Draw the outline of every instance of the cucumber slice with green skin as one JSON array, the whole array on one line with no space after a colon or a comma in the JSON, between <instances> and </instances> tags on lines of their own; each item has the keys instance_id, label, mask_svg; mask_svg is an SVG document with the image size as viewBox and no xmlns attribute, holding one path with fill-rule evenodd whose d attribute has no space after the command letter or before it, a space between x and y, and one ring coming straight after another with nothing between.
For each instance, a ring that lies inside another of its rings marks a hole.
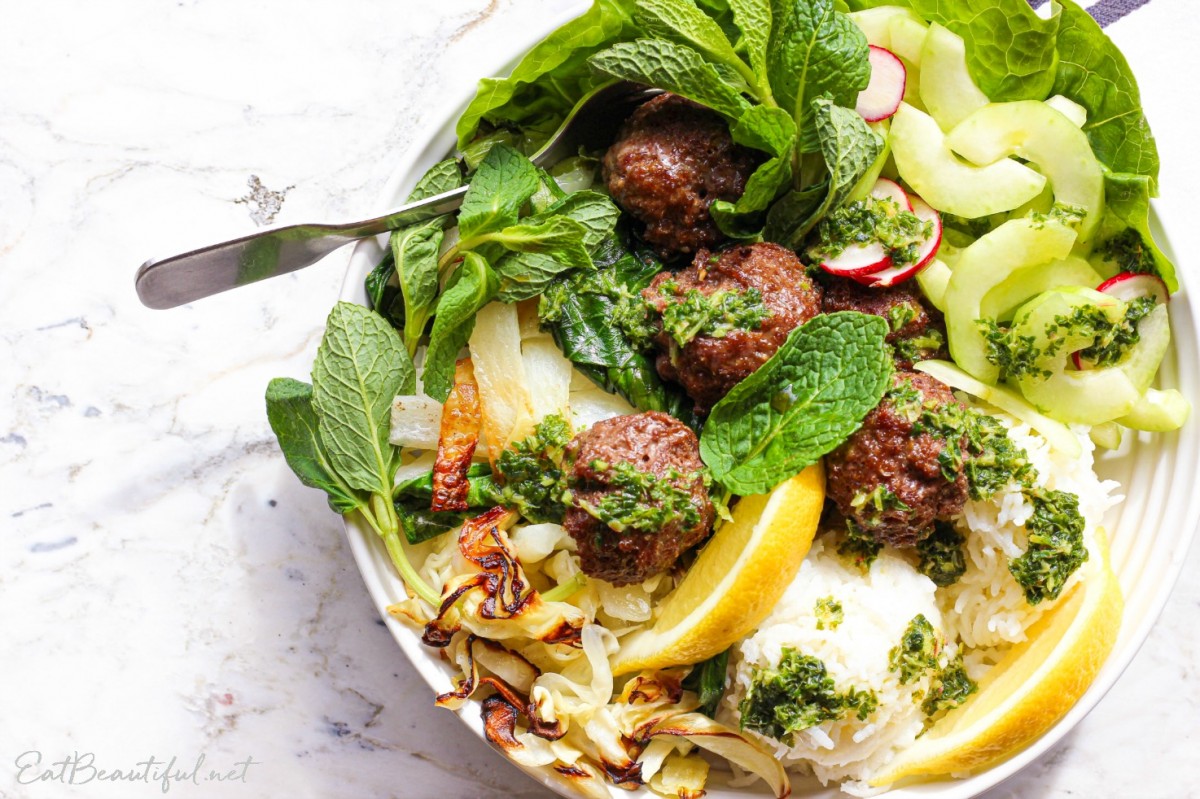
<instances>
[{"instance_id":1,"label":"cucumber slice with green skin","mask_svg":"<svg viewBox=\"0 0 1200 799\"><path fill-rule=\"evenodd\" d=\"M992 164L1010 156L1017 156L1038 166L1049 180L1056 202L1082 208L1087 212L1079 227L1079 241L1084 244L1091 239L1103 213L1104 183L1103 173L1086 135L1064 115L1045 103L1036 101L1020 101L988 105L976 111L957 125L947 136L947 143L954 152L979 165Z\"/></svg>"},{"instance_id":2,"label":"cucumber slice with green skin","mask_svg":"<svg viewBox=\"0 0 1200 799\"><path fill-rule=\"evenodd\" d=\"M1012 210L1037 197L1047 183L1047 177L1011 159L1003 158L986 166L974 166L958 158L951 150L941 129L933 118L903 102L892 119L889 139L898 173L913 190L939 211L971 219Z\"/></svg>"},{"instance_id":3,"label":"cucumber slice with green skin","mask_svg":"<svg viewBox=\"0 0 1200 799\"><path fill-rule=\"evenodd\" d=\"M1139 342L1131 348L1128 354L1113 368L1121 370L1128 378L1141 395L1149 389L1170 346L1171 337L1169 315L1165 305L1159 305L1138 323Z\"/></svg>"},{"instance_id":4,"label":"cucumber slice with green skin","mask_svg":"<svg viewBox=\"0 0 1200 799\"><path fill-rule=\"evenodd\" d=\"M959 254L944 296L949 348L954 359L966 372L987 383L995 384L999 377L999 369L987 360L985 340L976 323L982 316L982 303L988 293L1018 271L1065 258L1069 255L1076 238L1075 231L1055 220L1036 222L1027 218L1007 222L978 240Z\"/></svg>"},{"instance_id":5,"label":"cucumber slice with green skin","mask_svg":"<svg viewBox=\"0 0 1200 799\"><path fill-rule=\"evenodd\" d=\"M946 309L945 300L945 295L951 276L951 269L942 261L935 258L923 269L917 273L915 278L929 302L936 308L944 313Z\"/></svg>"},{"instance_id":6,"label":"cucumber slice with green skin","mask_svg":"<svg viewBox=\"0 0 1200 799\"><path fill-rule=\"evenodd\" d=\"M1180 429L1190 415L1191 405L1180 392L1174 389L1161 390L1150 388L1138 401L1128 415L1116 420L1121 424L1133 429L1151 432L1169 432Z\"/></svg>"},{"instance_id":7,"label":"cucumber slice with green skin","mask_svg":"<svg viewBox=\"0 0 1200 799\"><path fill-rule=\"evenodd\" d=\"M1011 320L1015 311L1031 299L1044 292L1074 286L1097 286L1102 279L1085 259L1075 256L1069 256L1061 260L1018 270L990 291L981 302L981 318L992 318L1001 321Z\"/></svg>"},{"instance_id":8,"label":"cucumber slice with green skin","mask_svg":"<svg viewBox=\"0 0 1200 799\"><path fill-rule=\"evenodd\" d=\"M914 370L928 374L951 388L965 392L995 406L1028 425L1044 437L1054 449L1070 457L1078 457L1083 451L1078 439L1065 425L1042 414L1014 391L1003 387L990 386L975 379L950 362L931 360L914 364Z\"/></svg>"},{"instance_id":9,"label":"cucumber slice with green skin","mask_svg":"<svg viewBox=\"0 0 1200 799\"><path fill-rule=\"evenodd\" d=\"M923 49L930 28L914 15L898 14L890 19L889 23L890 45L889 49L914 67L920 68Z\"/></svg>"},{"instance_id":10,"label":"cucumber slice with green skin","mask_svg":"<svg viewBox=\"0 0 1200 799\"><path fill-rule=\"evenodd\" d=\"M921 74L920 95L927 109L943 130L948 131L973 112L989 104L990 100L976 85L970 75L966 63L965 43L961 37L935 22L929 27L921 53Z\"/></svg>"},{"instance_id":11,"label":"cucumber slice with green skin","mask_svg":"<svg viewBox=\"0 0 1200 799\"><path fill-rule=\"evenodd\" d=\"M1069 329L1056 331L1053 340L1057 346L1052 354L1044 349L1034 365L1049 372L1050 376L1027 374L1016 377L1016 382L1026 398L1050 417L1064 422L1097 425L1120 418L1131 411L1145 389L1136 385L1129 371L1121 365L1089 371L1067 371L1069 353L1092 344L1093 337L1085 332ZM1126 303L1114 297L1081 287L1044 292L1017 311L1013 332L1020 337L1030 337L1043 348L1051 342L1049 331L1057 328L1057 320L1071 315L1077 310L1099 311L1111 323L1118 323L1125 315ZM1152 345L1141 356L1151 356L1156 346ZM1133 360L1140 345L1125 360Z\"/></svg>"}]
</instances>

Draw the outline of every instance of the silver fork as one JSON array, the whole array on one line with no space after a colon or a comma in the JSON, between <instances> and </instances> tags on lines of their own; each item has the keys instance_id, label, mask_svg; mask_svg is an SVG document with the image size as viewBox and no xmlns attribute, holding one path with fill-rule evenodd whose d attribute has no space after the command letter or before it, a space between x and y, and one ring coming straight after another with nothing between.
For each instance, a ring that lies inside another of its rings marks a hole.
<instances>
[{"instance_id":1,"label":"silver fork","mask_svg":"<svg viewBox=\"0 0 1200 799\"><path fill-rule=\"evenodd\" d=\"M458 209L466 192L465 187L394 209L369 220L335 224L298 224L269 227L248 235L161 259L150 259L140 267L134 281L141 303L153 309L168 309L234 288L308 267L346 244ZM659 91L635 83L619 82L604 85L581 99L551 138L530 160L545 168L578 153L581 147L592 150L608 146L620 125L636 107Z\"/></svg>"}]
</instances>

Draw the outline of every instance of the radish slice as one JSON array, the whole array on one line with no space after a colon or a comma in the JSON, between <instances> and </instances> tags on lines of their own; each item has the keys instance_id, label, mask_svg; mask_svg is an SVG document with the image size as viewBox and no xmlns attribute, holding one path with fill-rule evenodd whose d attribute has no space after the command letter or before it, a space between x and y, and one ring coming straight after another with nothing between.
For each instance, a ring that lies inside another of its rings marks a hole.
<instances>
[{"instance_id":1,"label":"radish slice","mask_svg":"<svg viewBox=\"0 0 1200 799\"><path fill-rule=\"evenodd\" d=\"M1162 279L1154 275L1127 272L1116 275L1097 286L1097 291L1117 298L1127 303L1145 296L1153 297L1157 305L1165 305L1169 300L1169 290ZM1071 354L1076 370L1085 371L1091 370L1094 366L1091 362L1084 360L1078 351Z\"/></svg>"},{"instance_id":2,"label":"radish slice","mask_svg":"<svg viewBox=\"0 0 1200 799\"><path fill-rule=\"evenodd\" d=\"M893 200L902 211L912 211L913 209L907 192L895 181L885 178L881 178L876 181L869 195L879 200Z\"/></svg>"},{"instance_id":3,"label":"radish slice","mask_svg":"<svg viewBox=\"0 0 1200 799\"><path fill-rule=\"evenodd\" d=\"M876 241L848 246L836 257L822 261L820 265L823 270L834 275L853 278L885 269L891 265L891 259L882 245Z\"/></svg>"},{"instance_id":4,"label":"radish slice","mask_svg":"<svg viewBox=\"0 0 1200 799\"><path fill-rule=\"evenodd\" d=\"M898 109L904 97L907 80L906 68L900 59L887 49L870 44L869 61L871 72L867 88L858 94L856 110L867 122L877 122L891 117Z\"/></svg>"},{"instance_id":5,"label":"radish slice","mask_svg":"<svg viewBox=\"0 0 1200 799\"><path fill-rule=\"evenodd\" d=\"M1096 290L1128 302L1144 296L1153 296L1158 304L1166 304L1169 300L1169 290L1162 279L1153 275L1126 272L1118 275L1103 282Z\"/></svg>"},{"instance_id":6,"label":"radish slice","mask_svg":"<svg viewBox=\"0 0 1200 799\"><path fill-rule=\"evenodd\" d=\"M871 287L891 287L914 276L932 261L936 255L942 241L942 224L939 213L918 197L910 197L913 212L921 221L932 223L933 229L931 234L922 245L914 262L903 266L892 266L890 262L885 268L875 272L850 276L858 282Z\"/></svg>"}]
</instances>

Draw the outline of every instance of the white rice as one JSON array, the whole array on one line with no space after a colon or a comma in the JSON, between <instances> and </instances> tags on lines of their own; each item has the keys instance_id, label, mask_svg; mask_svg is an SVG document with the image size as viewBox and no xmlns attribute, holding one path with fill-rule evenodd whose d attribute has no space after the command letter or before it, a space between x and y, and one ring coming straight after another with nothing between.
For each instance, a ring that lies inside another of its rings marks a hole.
<instances>
[{"instance_id":1,"label":"white rice","mask_svg":"<svg viewBox=\"0 0 1200 799\"><path fill-rule=\"evenodd\" d=\"M1055 603L1047 600L1033 607L1026 602L1023 591L1007 567L1010 559L1022 555L1028 542L1024 525L1034 511L1015 484L987 501L968 502L957 528L966 536L967 572L954 584L938 591L938 603L946 620L948 637L959 639L966 648L977 649L1005 647L1025 639L1025 631ZM1069 492L1079 497L1080 510L1086 522L1085 541L1090 549L1094 533L1107 511L1124 497L1113 493L1120 486L1114 481L1100 481L1093 469L1094 446L1083 427L1075 430L1084 452L1074 459L1052 450L1043 438L1011 417L992 412L1008 429L1011 441L1026 451L1038 475L1038 484L1049 489Z\"/></svg>"},{"instance_id":2,"label":"white rice","mask_svg":"<svg viewBox=\"0 0 1200 799\"><path fill-rule=\"evenodd\" d=\"M912 618L921 613L939 631L943 622L936 603L934 584L901 555L889 550L881 553L866 575L837 554L835 542L816 541L796 578L757 633L739 643L732 656L732 682L719 717L736 726L738 704L745 695L755 669L777 665L786 647L821 659L840 693L852 688L875 691L880 707L864 722L851 713L848 718L827 722L796 733L791 746L757 734L786 766L804 766L823 781L864 780L899 749L911 743L922 730L924 720L919 697L928 687L927 676L904 686L888 667L888 652L899 643ZM818 629L814 609L818 600L832 595L842 606L843 620L834 630ZM844 784L843 789L864 795L871 790L864 785Z\"/></svg>"},{"instance_id":3,"label":"white rice","mask_svg":"<svg viewBox=\"0 0 1200 799\"><path fill-rule=\"evenodd\" d=\"M916 570L916 554L885 549L866 574L836 553L837 537L827 535L815 542L796 579L758 630L734 648L728 690L719 716L728 723L738 724L737 706L746 693L755 669L776 666L786 646L822 660L840 692L853 688L875 691L880 707L863 722L854 717L827 722L796 734L791 746L759 735L789 769L813 773L823 784L840 783L843 792L860 797L880 792L865 782L898 751L913 742L925 723L918 694L928 689L928 677L904 686L888 668L888 656L915 615L922 614L948 639L950 655L961 650L969 675L978 681L1011 645L1024 639L1026 630L1055 603L1048 601L1032 607L1007 567L1010 559L1024 553L1027 542L1024 526L1033 510L1015 485L984 502L969 502L956 525L966 538L967 571L954 585L940 589ZM1086 523L1085 540L1089 547L1106 511L1121 501L1114 481L1101 481L1093 471L1094 447L1084 428L1074 429L1084 451L1078 458L1065 457L1023 423L988 408L1009 430L1010 440L1027 451L1042 487L1077 494ZM817 630L816 600L832 595L843 605L844 621L836 630Z\"/></svg>"}]
</instances>

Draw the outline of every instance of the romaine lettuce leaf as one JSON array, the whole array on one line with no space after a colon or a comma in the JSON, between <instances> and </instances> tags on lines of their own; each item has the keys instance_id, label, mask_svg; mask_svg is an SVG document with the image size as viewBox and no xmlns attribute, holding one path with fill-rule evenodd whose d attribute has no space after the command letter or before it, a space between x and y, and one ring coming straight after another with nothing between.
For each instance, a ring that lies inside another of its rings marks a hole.
<instances>
[{"instance_id":1,"label":"romaine lettuce leaf","mask_svg":"<svg viewBox=\"0 0 1200 799\"><path fill-rule=\"evenodd\" d=\"M582 95L599 84L599 80L587 65L587 60L593 53L623 38L631 38L637 33L632 19L634 0L594 0L592 7L580 17L557 29L525 55L507 78L486 78L481 80L476 95L456 125L459 147L465 147L475 135L482 121L519 123L541 114L562 118Z\"/></svg>"},{"instance_id":2,"label":"romaine lettuce leaf","mask_svg":"<svg viewBox=\"0 0 1200 799\"><path fill-rule=\"evenodd\" d=\"M1159 161L1156 145L1148 123L1142 111L1137 83L1124 56L1088 13L1070 0L1062 0L1061 24L1057 40L1059 61L1052 92L1066 96L1087 109L1088 119L1084 127L1097 158L1115 173L1130 173L1149 177L1149 196L1156 196Z\"/></svg>"}]
</instances>

